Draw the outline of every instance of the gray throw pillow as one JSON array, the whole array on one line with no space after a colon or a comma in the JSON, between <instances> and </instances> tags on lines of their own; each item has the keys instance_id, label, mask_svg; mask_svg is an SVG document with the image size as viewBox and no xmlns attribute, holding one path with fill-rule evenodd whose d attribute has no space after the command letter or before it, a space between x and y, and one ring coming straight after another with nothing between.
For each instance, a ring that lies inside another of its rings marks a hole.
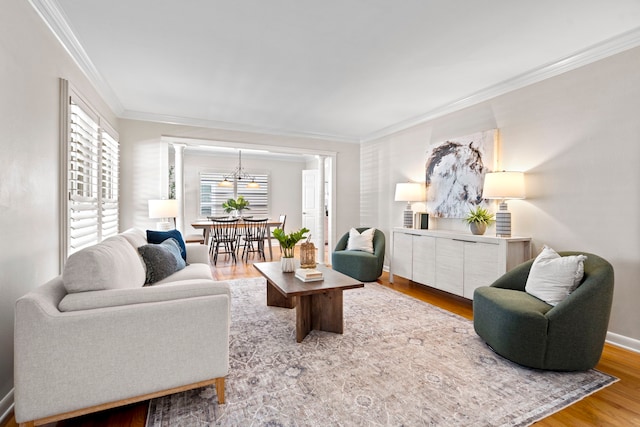
<instances>
[{"instance_id":1,"label":"gray throw pillow","mask_svg":"<svg viewBox=\"0 0 640 427\"><path fill-rule=\"evenodd\" d=\"M149 244L139 247L138 250L144 261L146 266L146 276L145 285L150 285L159 281L184 268L187 265L181 255L180 247L177 241L173 238L169 238L159 244Z\"/></svg>"}]
</instances>

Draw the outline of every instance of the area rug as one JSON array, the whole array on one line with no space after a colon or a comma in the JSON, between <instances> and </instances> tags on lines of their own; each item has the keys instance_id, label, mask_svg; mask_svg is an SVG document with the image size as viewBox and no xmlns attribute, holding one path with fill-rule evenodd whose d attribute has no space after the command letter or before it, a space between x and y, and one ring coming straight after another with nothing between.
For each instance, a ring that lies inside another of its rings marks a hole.
<instances>
[{"instance_id":1,"label":"area rug","mask_svg":"<svg viewBox=\"0 0 640 427\"><path fill-rule=\"evenodd\" d=\"M527 426L615 382L616 378L595 370L576 373L548 372L523 368L493 353L475 333L471 321L374 283L368 283L362 288L344 292L344 335L313 331L299 345L295 339L295 310L266 306L266 288L264 278L232 281L232 317L230 347L230 370L226 380L226 404L218 406L214 386L202 388L155 399L150 402L147 426L482 426Z\"/></svg>"}]
</instances>

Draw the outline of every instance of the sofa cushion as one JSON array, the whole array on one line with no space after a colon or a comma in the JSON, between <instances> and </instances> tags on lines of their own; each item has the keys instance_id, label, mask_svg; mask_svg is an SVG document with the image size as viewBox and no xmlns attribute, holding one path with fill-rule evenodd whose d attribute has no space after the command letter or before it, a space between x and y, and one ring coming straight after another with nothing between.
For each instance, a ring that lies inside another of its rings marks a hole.
<instances>
[{"instance_id":1,"label":"sofa cushion","mask_svg":"<svg viewBox=\"0 0 640 427\"><path fill-rule=\"evenodd\" d=\"M145 281L145 270L138 254L131 244L123 236L113 236L100 243L81 250L70 255L65 264L63 272L63 280L65 289L69 293L123 288L142 287Z\"/></svg>"},{"instance_id":2,"label":"sofa cushion","mask_svg":"<svg viewBox=\"0 0 640 427\"><path fill-rule=\"evenodd\" d=\"M216 282L208 280L185 280L159 286L131 289L124 289L67 294L58 305L59 310L64 312L73 311L87 310L136 304L149 303L212 295L226 295L230 297L230 290L227 282Z\"/></svg>"},{"instance_id":3,"label":"sofa cushion","mask_svg":"<svg viewBox=\"0 0 640 427\"><path fill-rule=\"evenodd\" d=\"M148 243L147 241L146 234L142 229L136 228L131 228L121 233L122 236L126 238L133 247L137 249L139 247L144 245Z\"/></svg>"},{"instance_id":4,"label":"sofa cushion","mask_svg":"<svg viewBox=\"0 0 640 427\"><path fill-rule=\"evenodd\" d=\"M353 251L362 251L370 253L373 253L373 240L375 233L376 229L372 228L362 231L362 233L358 232L355 228L351 228L349 232L349 236L346 250Z\"/></svg>"},{"instance_id":5,"label":"sofa cushion","mask_svg":"<svg viewBox=\"0 0 640 427\"><path fill-rule=\"evenodd\" d=\"M584 255L575 255L562 257L555 251L551 248L544 246L542 251L536 258L533 263L526 282L525 291L547 303L554 306L566 298L569 294L575 290L583 278L584 272L584 261L588 258Z\"/></svg>"},{"instance_id":6,"label":"sofa cushion","mask_svg":"<svg viewBox=\"0 0 640 427\"><path fill-rule=\"evenodd\" d=\"M148 230L146 231L147 239L148 243L154 244L158 244L164 241L169 238L173 238L179 243L182 257L186 262L186 246L184 240L179 230L173 229L175 230L162 231Z\"/></svg>"},{"instance_id":7,"label":"sofa cushion","mask_svg":"<svg viewBox=\"0 0 640 427\"><path fill-rule=\"evenodd\" d=\"M177 271L170 276L155 283L154 285L166 284L171 283L178 281L191 280L197 279L202 280L204 279L209 280L213 280L210 266L207 264L196 263L198 264L191 264L187 265L184 269Z\"/></svg>"},{"instance_id":8,"label":"sofa cushion","mask_svg":"<svg viewBox=\"0 0 640 427\"><path fill-rule=\"evenodd\" d=\"M142 257L146 266L146 277L145 284L153 284L168 277L174 273L185 268L186 264L182 258L180 248L178 243L174 238L169 238L158 244L149 244L139 247L138 250Z\"/></svg>"}]
</instances>

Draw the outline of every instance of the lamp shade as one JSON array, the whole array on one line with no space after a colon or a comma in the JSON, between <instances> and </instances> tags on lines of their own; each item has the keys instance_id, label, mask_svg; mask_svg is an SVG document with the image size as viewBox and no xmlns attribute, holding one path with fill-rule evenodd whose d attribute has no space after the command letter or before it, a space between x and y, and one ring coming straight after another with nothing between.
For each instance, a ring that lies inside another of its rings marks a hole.
<instances>
[{"instance_id":1,"label":"lamp shade","mask_svg":"<svg viewBox=\"0 0 640 427\"><path fill-rule=\"evenodd\" d=\"M178 207L177 200L173 199L167 200L148 200L149 214L149 218L176 218L178 211Z\"/></svg>"},{"instance_id":2,"label":"lamp shade","mask_svg":"<svg viewBox=\"0 0 640 427\"><path fill-rule=\"evenodd\" d=\"M500 172L493 172L485 174L484 179L483 195L482 197L486 199L525 199L525 191L524 172L502 171Z\"/></svg>"},{"instance_id":3,"label":"lamp shade","mask_svg":"<svg viewBox=\"0 0 640 427\"><path fill-rule=\"evenodd\" d=\"M403 183L397 183L395 191L395 201L412 202L425 200L425 193L424 184L418 183L408 182Z\"/></svg>"}]
</instances>

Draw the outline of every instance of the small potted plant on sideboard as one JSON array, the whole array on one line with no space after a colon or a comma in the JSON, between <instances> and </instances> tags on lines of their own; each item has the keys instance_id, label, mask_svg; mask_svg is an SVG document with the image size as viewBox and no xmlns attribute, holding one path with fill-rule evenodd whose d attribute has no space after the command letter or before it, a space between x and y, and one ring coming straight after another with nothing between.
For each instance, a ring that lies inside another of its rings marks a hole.
<instances>
[{"instance_id":1,"label":"small potted plant on sideboard","mask_svg":"<svg viewBox=\"0 0 640 427\"><path fill-rule=\"evenodd\" d=\"M469 226L471 232L475 235L482 235L485 233L487 226L488 226L495 222L494 218L494 214L489 212L489 211L481 206L476 206L475 208L471 209L467 215L464 220Z\"/></svg>"}]
</instances>

